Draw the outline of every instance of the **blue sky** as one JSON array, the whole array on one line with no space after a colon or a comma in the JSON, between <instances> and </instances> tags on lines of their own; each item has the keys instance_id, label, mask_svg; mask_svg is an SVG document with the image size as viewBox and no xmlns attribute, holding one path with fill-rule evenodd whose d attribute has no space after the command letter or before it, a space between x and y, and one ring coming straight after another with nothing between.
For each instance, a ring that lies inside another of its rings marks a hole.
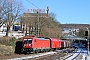
<instances>
[{"instance_id":1,"label":"blue sky","mask_svg":"<svg viewBox=\"0 0 90 60\"><path fill-rule=\"evenodd\" d=\"M29 0L30 2L34 4L36 6L31 5L33 4L31 4L26 0L22 0L25 10L27 11L28 8L33 8L31 9L36 8L37 9L35 6L39 7L38 8L42 9L46 9L48 5L50 9L49 13L54 12L52 13L56 14L56 17L57 21L58 21L62 24L68 23L67 24L71 23L74 24L72 23L79 24L90 24L90 0Z\"/></svg>"}]
</instances>

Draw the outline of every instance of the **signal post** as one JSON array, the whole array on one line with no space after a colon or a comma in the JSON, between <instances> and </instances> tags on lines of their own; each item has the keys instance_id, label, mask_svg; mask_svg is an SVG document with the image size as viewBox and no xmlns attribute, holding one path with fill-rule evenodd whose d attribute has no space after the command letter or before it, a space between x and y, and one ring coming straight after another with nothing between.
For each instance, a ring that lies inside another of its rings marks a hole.
<instances>
[{"instance_id":1,"label":"signal post","mask_svg":"<svg viewBox=\"0 0 90 60\"><path fill-rule=\"evenodd\" d=\"M87 44L88 54L89 56L89 43L90 45L89 40L89 30L86 26L87 31L85 31L85 36L87 39Z\"/></svg>"}]
</instances>

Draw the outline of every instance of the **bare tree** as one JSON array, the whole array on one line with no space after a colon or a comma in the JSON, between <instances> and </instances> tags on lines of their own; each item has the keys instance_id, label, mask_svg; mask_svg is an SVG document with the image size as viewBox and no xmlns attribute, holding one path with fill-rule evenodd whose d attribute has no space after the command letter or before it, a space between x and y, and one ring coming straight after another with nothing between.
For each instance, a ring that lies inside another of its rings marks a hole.
<instances>
[{"instance_id":1,"label":"bare tree","mask_svg":"<svg viewBox=\"0 0 90 60\"><path fill-rule=\"evenodd\" d=\"M2 20L5 21L6 21L7 27L6 37L7 35L8 37L8 31L9 31L11 26L13 25L15 21L20 19L20 16L22 13L23 8L22 10L22 4L20 0L0 0L0 2L3 2L1 3L0 4L0 12L1 14L0 15Z\"/></svg>"},{"instance_id":2,"label":"bare tree","mask_svg":"<svg viewBox=\"0 0 90 60\"><path fill-rule=\"evenodd\" d=\"M52 12L48 14L50 15L49 16L54 20L56 20L56 14Z\"/></svg>"},{"instance_id":3,"label":"bare tree","mask_svg":"<svg viewBox=\"0 0 90 60\"><path fill-rule=\"evenodd\" d=\"M87 30L86 27L83 27L79 29L78 36L85 37L85 31Z\"/></svg>"},{"instance_id":4,"label":"bare tree","mask_svg":"<svg viewBox=\"0 0 90 60\"><path fill-rule=\"evenodd\" d=\"M4 18L5 11L4 13L5 9L4 11L5 7L6 0L0 0L0 27L3 25L4 21L3 16Z\"/></svg>"}]
</instances>

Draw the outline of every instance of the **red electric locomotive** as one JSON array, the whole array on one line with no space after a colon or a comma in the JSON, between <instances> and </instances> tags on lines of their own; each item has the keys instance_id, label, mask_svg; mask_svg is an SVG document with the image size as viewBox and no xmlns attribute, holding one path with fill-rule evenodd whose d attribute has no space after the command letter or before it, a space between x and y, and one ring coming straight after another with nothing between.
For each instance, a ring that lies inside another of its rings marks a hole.
<instances>
[{"instance_id":1,"label":"red electric locomotive","mask_svg":"<svg viewBox=\"0 0 90 60\"><path fill-rule=\"evenodd\" d=\"M48 39L43 38L39 38L35 37L25 36L24 38L23 36L22 48L23 46L22 51L27 53L28 52L39 52L46 51L50 50L50 40Z\"/></svg>"}]
</instances>

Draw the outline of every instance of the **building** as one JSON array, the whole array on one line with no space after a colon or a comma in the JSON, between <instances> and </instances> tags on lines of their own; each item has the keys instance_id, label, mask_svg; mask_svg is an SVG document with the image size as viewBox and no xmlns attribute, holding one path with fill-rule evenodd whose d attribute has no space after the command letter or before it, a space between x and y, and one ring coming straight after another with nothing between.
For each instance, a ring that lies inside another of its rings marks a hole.
<instances>
[{"instance_id":1,"label":"building","mask_svg":"<svg viewBox=\"0 0 90 60\"><path fill-rule=\"evenodd\" d=\"M46 13L24 13L22 17L21 18L21 30L25 33L31 35L33 35L43 37L54 37L52 38L56 37L54 38L60 38L61 34L61 32L59 26L55 25L52 26L52 23L55 22L52 18L53 17L51 17Z\"/></svg>"},{"instance_id":2,"label":"building","mask_svg":"<svg viewBox=\"0 0 90 60\"><path fill-rule=\"evenodd\" d=\"M27 33L29 33L29 29L34 31L31 32L32 34L36 34L36 30L37 30L37 32L39 34L39 30L41 28L42 24L47 20L49 20L50 17L46 13L24 13L23 16L21 17L21 26L22 26L21 30L24 30L24 32L26 32L26 29L27 29ZM28 27L28 28L27 28ZM30 27L30 28L29 28Z\"/></svg>"},{"instance_id":3,"label":"building","mask_svg":"<svg viewBox=\"0 0 90 60\"><path fill-rule=\"evenodd\" d=\"M68 35L75 35L73 36L77 35L75 33L79 32L79 29L88 27L90 31L90 24L61 24L62 32L64 34L68 34L66 35L70 34Z\"/></svg>"}]
</instances>

